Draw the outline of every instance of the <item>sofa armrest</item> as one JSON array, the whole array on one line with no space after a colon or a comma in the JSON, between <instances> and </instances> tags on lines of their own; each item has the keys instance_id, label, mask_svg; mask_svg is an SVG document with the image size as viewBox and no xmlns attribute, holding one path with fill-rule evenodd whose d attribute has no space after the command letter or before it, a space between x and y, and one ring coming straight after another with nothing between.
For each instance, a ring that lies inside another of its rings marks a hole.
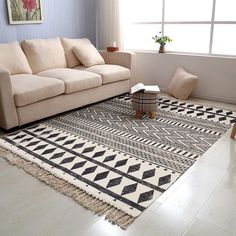
<instances>
[{"instance_id":1,"label":"sofa armrest","mask_svg":"<svg viewBox=\"0 0 236 236\"><path fill-rule=\"evenodd\" d=\"M3 68L0 68L0 127L5 129L9 129L18 126L18 120L14 98L13 90L11 82L11 77L9 71Z\"/></svg>"},{"instance_id":2,"label":"sofa armrest","mask_svg":"<svg viewBox=\"0 0 236 236\"><path fill-rule=\"evenodd\" d=\"M99 52L103 58L106 64L113 64L122 66L127 68L131 70L133 70L133 68L135 65L135 57L136 57L135 53L131 52L121 51L112 52L108 52L104 50L99 50Z\"/></svg>"}]
</instances>

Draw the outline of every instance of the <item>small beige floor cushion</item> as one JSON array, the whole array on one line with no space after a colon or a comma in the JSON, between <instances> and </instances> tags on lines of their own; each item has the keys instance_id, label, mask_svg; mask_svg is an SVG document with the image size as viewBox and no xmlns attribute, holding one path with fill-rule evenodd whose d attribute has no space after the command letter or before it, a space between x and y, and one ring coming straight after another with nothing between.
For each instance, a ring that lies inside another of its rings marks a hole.
<instances>
[{"instance_id":1,"label":"small beige floor cushion","mask_svg":"<svg viewBox=\"0 0 236 236\"><path fill-rule=\"evenodd\" d=\"M83 71L76 70L67 68L59 68L57 69L53 69L44 71L37 74L37 75L42 76L51 77L59 80L64 82L65 86L65 93L68 94L80 91L97 87L102 85L102 79L100 75L91 72Z\"/></svg>"},{"instance_id":2,"label":"small beige floor cushion","mask_svg":"<svg viewBox=\"0 0 236 236\"><path fill-rule=\"evenodd\" d=\"M188 98L194 89L198 81L198 77L195 75L189 73L182 68L183 67L178 67L168 87L167 93L168 91L168 93L176 98L185 100L188 99Z\"/></svg>"},{"instance_id":3,"label":"small beige floor cushion","mask_svg":"<svg viewBox=\"0 0 236 236\"><path fill-rule=\"evenodd\" d=\"M96 65L100 65L105 64L105 62L101 55L100 55L98 51L93 45L94 44L87 44L83 45L78 45L74 47L73 46L73 51L76 56L82 63L85 67L90 67Z\"/></svg>"},{"instance_id":4,"label":"small beige floor cushion","mask_svg":"<svg viewBox=\"0 0 236 236\"><path fill-rule=\"evenodd\" d=\"M62 81L53 78L39 77L41 76L31 75L22 74L20 75L15 75L11 76L13 89L14 93L15 103L17 107L19 107L34 103L45 99L53 97L58 95L63 94L65 89L64 84Z\"/></svg>"},{"instance_id":5,"label":"small beige floor cushion","mask_svg":"<svg viewBox=\"0 0 236 236\"><path fill-rule=\"evenodd\" d=\"M124 67L117 65L106 64L104 65L97 65L87 68L83 66L79 66L74 69L89 71L90 72L96 73L102 76L103 84L107 84L119 81L126 80L130 78L130 70Z\"/></svg>"}]
</instances>

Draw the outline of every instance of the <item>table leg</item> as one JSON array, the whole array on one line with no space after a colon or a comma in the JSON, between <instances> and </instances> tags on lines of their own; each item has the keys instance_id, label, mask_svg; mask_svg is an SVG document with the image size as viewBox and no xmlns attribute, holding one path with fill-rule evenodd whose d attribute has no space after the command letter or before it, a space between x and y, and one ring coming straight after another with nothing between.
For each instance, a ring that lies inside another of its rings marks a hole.
<instances>
[{"instance_id":1,"label":"table leg","mask_svg":"<svg viewBox=\"0 0 236 236\"><path fill-rule=\"evenodd\" d=\"M149 112L149 114L151 119L155 119L156 118L156 114L153 110L152 112Z\"/></svg>"},{"instance_id":2,"label":"table leg","mask_svg":"<svg viewBox=\"0 0 236 236\"><path fill-rule=\"evenodd\" d=\"M136 111L135 116L135 118L140 119L142 117L143 113L139 111Z\"/></svg>"},{"instance_id":3,"label":"table leg","mask_svg":"<svg viewBox=\"0 0 236 236\"><path fill-rule=\"evenodd\" d=\"M232 130L231 137L233 140L236 134L236 123L235 123Z\"/></svg>"}]
</instances>

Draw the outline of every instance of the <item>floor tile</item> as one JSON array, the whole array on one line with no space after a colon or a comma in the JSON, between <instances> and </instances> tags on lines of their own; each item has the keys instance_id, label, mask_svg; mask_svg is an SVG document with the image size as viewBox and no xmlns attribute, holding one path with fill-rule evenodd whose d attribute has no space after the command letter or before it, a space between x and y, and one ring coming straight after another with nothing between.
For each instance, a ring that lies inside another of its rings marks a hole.
<instances>
[{"instance_id":1,"label":"floor tile","mask_svg":"<svg viewBox=\"0 0 236 236\"><path fill-rule=\"evenodd\" d=\"M232 167L232 168L228 173L218 188L214 193L210 199L207 204L201 211L198 217L202 220L206 221L210 223L218 226L226 230L234 232L236 235L236 204L235 206L236 200L236 165Z\"/></svg>"},{"instance_id":2,"label":"floor tile","mask_svg":"<svg viewBox=\"0 0 236 236\"><path fill-rule=\"evenodd\" d=\"M9 175L4 177L0 182L1 193L0 198L0 206L9 212L13 214L18 215L23 213L28 210L35 201L46 194L46 190L53 193L57 194L57 192L53 190L49 187L42 183L38 180L27 174L21 170L15 170L14 173L9 174Z\"/></svg>"},{"instance_id":3,"label":"floor tile","mask_svg":"<svg viewBox=\"0 0 236 236\"><path fill-rule=\"evenodd\" d=\"M9 164L4 163L4 165L1 165L0 170L1 174L0 175L0 186L2 190L3 193L7 192L7 191L12 189L18 186L19 183L23 184L25 180L26 181L34 181L32 177L25 173L23 170ZM0 197L1 199L1 194ZM26 187L25 185L24 187Z\"/></svg>"},{"instance_id":4,"label":"floor tile","mask_svg":"<svg viewBox=\"0 0 236 236\"><path fill-rule=\"evenodd\" d=\"M56 214L50 214L50 217L46 216L44 220L39 224L41 225L37 225L37 235L50 235L63 236L67 235L72 236L77 236L79 235L93 224L100 218L94 214L90 211L86 209L85 209L76 203L75 202L72 206ZM37 218L38 217L34 217L35 223ZM24 222L27 223L27 221Z\"/></svg>"},{"instance_id":5,"label":"floor tile","mask_svg":"<svg viewBox=\"0 0 236 236\"><path fill-rule=\"evenodd\" d=\"M158 235L181 235L196 216L207 201L220 182L224 178L226 171L222 170L212 167L203 166L199 166L198 168L193 170L189 178L186 179L164 202L159 205L158 204L150 207L149 210L155 214L150 219L143 217L139 219L134 224L134 228L136 223L137 227L134 231L135 233L139 233L141 229L139 229L140 225L149 230L141 231L145 236L152 232L158 232ZM131 229L133 226L131 224Z\"/></svg>"},{"instance_id":6,"label":"floor tile","mask_svg":"<svg viewBox=\"0 0 236 236\"><path fill-rule=\"evenodd\" d=\"M18 168L8 163L4 158L0 157L0 181L1 181L5 180L3 178L8 176L9 175L13 174Z\"/></svg>"},{"instance_id":7,"label":"floor tile","mask_svg":"<svg viewBox=\"0 0 236 236\"><path fill-rule=\"evenodd\" d=\"M198 163L204 164L222 169L229 170L236 162L236 141L230 139L231 128L230 130L226 132L224 136L213 145L198 161Z\"/></svg>"},{"instance_id":8,"label":"floor tile","mask_svg":"<svg viewBox=\"0 0 236 236\"><path fill-rule=\"evenodd\" d=\"M91 212L78 205L77 203L71 203L71 201L66 198L62 196L60 197L50 196L48 203L43 203L39 200L33 204L36 206L29 208L27 206L28 210L20 214L17 218L14 214L13 217L14 223L3 226L2 232L10 235L15 235L14 232L18 235L58 235L78 235L92 224L96 222L99 218Z\"/></svg>"},{"instance_id":9,"label":"floor tile","mask_svg":"<svg viewBox=\"0 0 236 236\"><path fill-rule=\"evenodd\" d=\"M142 218L138 219L137 220L136 224L132 225L130 229L131 231L130 235L135 236L143 236L141 235L149 236L156 235L160 236L164 236L171 235L171 236L180 235L184 232L189 222L192 218L193 217L187 213L189 212L184 212L181 206L171 203L166 203L165 205L161 205L156 213L150 211L145 214Z\"/></svg>"},{"instance_id":10,"label":"floor tile","mask_svg":"<svg viewBox=\"0 0 236 236\"><path fill-rule=\"evenodd\" d=\"M3 230L7 228L11 228L13 224L14 225L16 221L16 220L13 216L6 211L4 209L0 208L0 235L4 235L5 236L5 234L3 234ZM13 233L12 235L14 235Z\"/></svg>"},{"instance_id":11,"label":"floor tile","mask_svg":"<svg viewBox=\"0 0 236 236\"><path fill-rule=\"evenodd\" d=\"M235 236L235 234L231 232L223 230L223 229L215 225L210 224L204 221L198 219L197 218L184 234L184 236Z\"/></svg>"},{"instance_id":12,"label":"floor tile","mask_svg":"<svg viewBox=\"0 0 236 236\"><path fill-rule=\"evenodd\" d=\"M235 142L229 138L229 130L225 135L218 140L207 152L203 154L203 156L199 158L194 165L189 168L174 184L157 199L157 202L162 203L168 198L173 195L174 192L190 177L195 177L191 175L194 173L200 176L206 172L211 166L212 173L214 177L214 170L218 172L222 178L235 163L236 165L236 142ZM210 178L212 177L207 177Z\"/></svg>"},{"instance_id":13,"label":"floor tile","mask_svg":"<svg viewBox=\"0 0 236 236\"><path fill-rule=\"evenodd\" d=\"M225 176L227 174L227 170L222 170L215 167L211 167L200 163L196 164L187 171L188 172L185 179L179 184L177 183L177 187L174 191L170 190L170 193L163 193L163 198L162 196L157 199L157 203L158 202L164 203L168 201L175 202L182 205L182 207L188 208L195 211L195 208L199 209L199 208L210 196L213 190L217 187L220 182Z\"/></svg>"},{"instance_id":14,"label":"floor tile","mask_svg":"<svg viewBox=\"0 0 236 236\"><path fill-rule=\"evenodd\" d=\"M1 178L0 183L1 194L0 195L0 205L8 215L6 217L12 224L5 224L1 230L4 231L4 235L15 235L12 233L17 232L17 235L36 235L32 232L37 232L37 235L63 235L67 234L72 235L76 235L95 222L99 217L95 215L90 211L85 209L71 199L56 191L25 172L10 165L6 165L6 172L4 178ZM4 217L1 211L0 216ZM30 227L26 227L29 223Z\"/></svg>"},{"instance_id":15,"label":"floor tile","mask_svg":"<svg viewBox=\"0 0 236 236\"><path fill-rule=\"evenodd\" d=\"M29 208L25 212L24 210L17 215L14 211L13 215L15 219L15 223L10 227L5 227L4 233L15 232L20 232L19 236L20 235L42 235L42 229L46 234L48 229L52 223L54 218L60 216L62 217L65 212L74 204L67 200L69 199L63 197L59 195L55 197L51 196L48 202L41 204L40 200L32 203L36 206L30 209L27 205L25 207ZM19 208L17 204L16 205L20 211L23 207ZM8 210L12 212L12 209ZM54 227L56 230L55 226Z\"/></svg>"},{"instance_id":16,"label":"floor tile","mask_svg":"<svg viewBox=\"0 0 236 236\"><path fill-rule=\"evenodd\" d=\"M127 230L123 230L117 226L115 225L113 225L104 219L104 217L103 217L100 219L94 224L89 228L79 235L82 236L129 236L129 231Z\"/></svg>"}]
</instances>

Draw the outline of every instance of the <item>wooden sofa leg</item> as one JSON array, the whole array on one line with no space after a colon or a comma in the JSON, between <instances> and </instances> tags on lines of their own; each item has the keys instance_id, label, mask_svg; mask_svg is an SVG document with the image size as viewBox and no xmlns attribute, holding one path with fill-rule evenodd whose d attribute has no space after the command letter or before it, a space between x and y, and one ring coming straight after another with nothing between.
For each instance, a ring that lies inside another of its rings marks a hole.
<instances>
[{"instance_id":1,"label":"wooden sofa leg","mask_svg":"<svg viewBox=\"0 0 236 236\"><path fill-rule=\"evenodd\" d=\"M236 123L235 123L232 130L231 137L233 140L236 134Z\"/></svg>"}]
</instances>

